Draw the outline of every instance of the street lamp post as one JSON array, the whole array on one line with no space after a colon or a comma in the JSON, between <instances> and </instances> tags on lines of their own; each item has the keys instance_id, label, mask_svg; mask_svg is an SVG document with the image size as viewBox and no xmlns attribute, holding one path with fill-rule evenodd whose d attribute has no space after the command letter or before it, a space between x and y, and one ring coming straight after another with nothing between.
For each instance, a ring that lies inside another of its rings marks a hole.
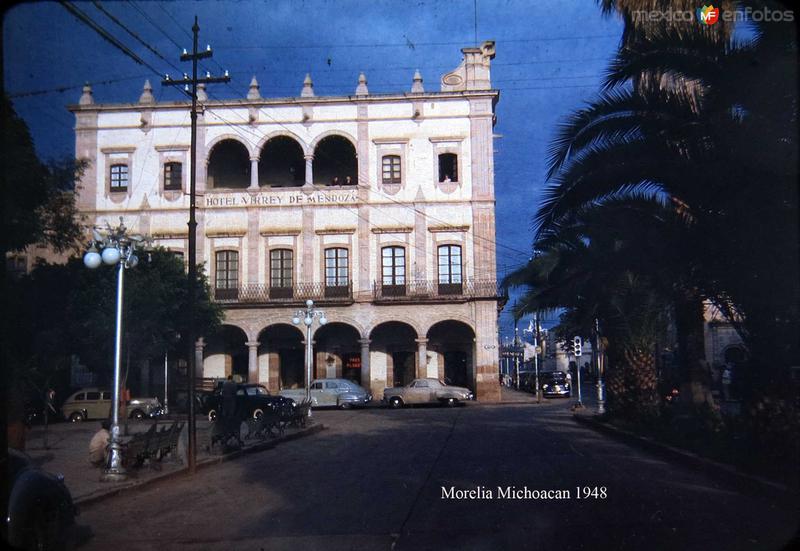
<instances>
[{"instance_id":1,"label":"street lamp post","mask_svg":"<svg viewBox=\"0 0 800 551\"><path fill-rule=\"evenodd\" d=\"M105 235L94 229L89 249L84 256L84 264L90 269L97 269L101 264L118 265L116 308L116 320L114 366L114 384L112 396L112 419L108 459L101 480L111 482L127 480L127 473L123 465L122 448L120 440L119 414L121 359L122 323L124 269L136 267L139 258L135 255L136 245L147 240L143 236L129 234L120 217L120 224L116 229L108 225Z\"/></svg>"},{"instance_id":2,"label":"street lamp post","mask_svg":"<svg viewBox=\"0 0 800 551\"><path fill-rule=\"evenodd\" d=\"M306 392L306 401L311 402L310 393L311 375L313 360L312 353L311 328L314 318L319 317L319 322L320 326L325 325L328 321L323 311L315 309L313 300L309 299L306 302L306 310L297 310L292 320L293 324L299 326L302 322L306 328L306 352L305 356L306 376L305 388ZM311 408L309 405L308 416L311 417Z\"/></svg>"}]
</instances>

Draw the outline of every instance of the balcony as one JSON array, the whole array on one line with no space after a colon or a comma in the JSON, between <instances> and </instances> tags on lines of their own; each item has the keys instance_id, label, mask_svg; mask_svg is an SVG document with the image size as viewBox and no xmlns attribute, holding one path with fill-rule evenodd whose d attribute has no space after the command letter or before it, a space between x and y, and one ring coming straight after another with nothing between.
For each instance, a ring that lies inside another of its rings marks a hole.
<instances>
[{"instance_id":1,"label":"balcony","mask_svg":"<svg viewBox=\"0 0 800 551\"><path fill-rule=\"evenodd\" d=\"M352 282L348 281L346 285L334 286L329 286L321 282L296 284L291 287L274 287L263 284L248 284L235 289L214 289L214 300L225 305L238 306L256 305L263 306L283 306L302 305L308 298L320 304L331 303L353 303Z\"/></svg>"},{"instance_id":2,"label":"balcony","mask_svg":"<svg viewBox=\"0 0 800 551\"><path fill-rule=\"evenodd\" d=\"M502 293L495 280L467 280L460 283L440 283L436 280L413 280L403 284L384 285L380 282L375 282L373 289L373 301L379 303L408 302L461 302L476 299L496 299L501 297Z\"/></svg>"}]
</instances>

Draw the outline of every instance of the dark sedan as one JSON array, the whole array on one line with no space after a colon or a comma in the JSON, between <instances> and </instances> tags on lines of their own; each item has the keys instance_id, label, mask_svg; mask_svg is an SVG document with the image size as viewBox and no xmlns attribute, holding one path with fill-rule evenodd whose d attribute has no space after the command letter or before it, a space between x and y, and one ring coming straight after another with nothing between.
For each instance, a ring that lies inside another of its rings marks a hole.
<instances>
[{"instance_id":1,"label":"dark sedan","mask_svg":"<svg viewBox=\"0 0 800 551\"><path fill-rule=\"evenodd\" d=\"M247 384L237 384L236 400L237 416L244 418L258 418L268 408L289 416L295 405L295 400L277 395L271 395L264 385L249 383ZM212 422L220 414L222 403L222 383L220 382L213 392L206 393L200 398L201 410Z\"/></svg>"},{"instance_id":2,"label":"dark sedan","mask_svg":"<svg viewBox=\"0 0 800 551\"><path fill-rule=\"evenodd\" d=\"M5 466L8 478L9 490L8 502L4 504L4 514L3 533L4 539L12 548L49 550L58 549L68 549L75 541L76 534L75 519L77 512L70 493L63 482L63 477L50 474L36 467L24 453L9 448Z\"/></svg>"},{"instance_id":3,"label":"dark sedan","mask_svg":"<svg viewBox=\"0 0 800 551\"><path fill-rule=\"evenodd\" d=\"M571 394L571 385L567 378L565 373L561 372L545 372L540 375L540 380L543 396L548 397L569 397Z\"/></svg>"}]
</instances>

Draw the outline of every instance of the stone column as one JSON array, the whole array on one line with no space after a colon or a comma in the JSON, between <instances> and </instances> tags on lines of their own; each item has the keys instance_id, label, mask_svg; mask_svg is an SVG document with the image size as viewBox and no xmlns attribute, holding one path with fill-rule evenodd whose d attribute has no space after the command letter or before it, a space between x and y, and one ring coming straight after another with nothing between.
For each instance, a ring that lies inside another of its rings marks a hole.
<instances>
[{"instance_id":1,"label":"stone column","mask_svg":"<svg viewBox=\"0 0 800 551\"><path fill-rule=\"evenodd\" d=\"M204 372L204 348L206 344L202 337L198 338L195 344L195 376L202 379Z\"/></svg>"},{"instance_id":2,"label":"stone column","mask_svg":"<svg viewBox=\"0 0 800 551\"><path fill-rule=\"evenodd\" d=\"M428 338L422 338L420 339L414 339L418 347L416 378L424 378L428 377L427 366L428 363L427 358L427 348Z\"/></svg>"},{"instance_id":3,"label":"stone column","mask_svg":"<svg viewBox=\"0 0 800 551\"><path fill-rule=\"evenodd\" d=\"M250 158L251 166L250 184L248 190L253 191L257 191L259 188L259 174L258 176L259 158Z\"/></svg>"},{"instance_id":4,"label":"stone column","mask_svg":"<svg viewBox=\"0 0 800 551\"><path fill-rule=\"evenodd\" d=\"M248 348L248 383L258 383L258 353L259 341L248 341L245 343Z\"/></svg>"},{"instance_id":5,"label":"stone column","mask_svg":"<svg viewBox=\"0 0 800 551\"><path fill-rule=\"evenodd\" d=\"M370 383L371 377L369 365L370 361L370 339L360 339L359 342L361 346L361 350L360 354L361 360L361 386L370 391Z\"/></svg>"},{"instance_id":6,"label":"stone column","mask_svg":"<svg viewBox=\"0 0 800 551\"><path fill-rule=\"evenodd\" d=\"M305 186L313 186L313 164L314 154L310 155L305 155L304 158L306 163L305 166Z\"/></svg>"}]
</instances>

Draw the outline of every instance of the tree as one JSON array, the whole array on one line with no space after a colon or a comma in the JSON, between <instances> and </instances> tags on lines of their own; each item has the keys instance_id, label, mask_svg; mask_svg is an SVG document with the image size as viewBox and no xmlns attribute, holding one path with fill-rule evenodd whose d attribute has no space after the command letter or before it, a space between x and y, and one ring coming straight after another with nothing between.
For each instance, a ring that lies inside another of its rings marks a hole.
<instances>
[{"instance_id":1,"label":"tree","mask_svg":"<svg viewBox=\"0 0 800 551\"><path fill-rule=\"evenodd\" d=\"M683 240L678 245L677 263L667 267L675 282L675 310L685 379L697 381L702 355L702 300L709 299L722 309L741 332L753 355L750 389L761 385L781 394L787 390L788 367L797 357L798 312L797 197L797 147L796 36L791 24L770 22L760 26L757 39L748 44L734 44L717 35L678 28L633 30L610 68L605 91L598 100L572 116L563 127L551 151L550 187L536 219L540 232L559 226L571 211L635 192L666 198L683 220ZM649 2L606 2L627 11Z\"/></svg>"},{"instance_id":2,"label":"tree","mask_svg":"<svg viewBox=\"0 0 800 551\"><path fill-rule=\"evenodd\" d=\"M87 269L78 257L63 265L38 265L31 274L15 284L15 301L22 320L14 334L19 360L30 370L46 375L69 366L73 355L78 356L83 364L110 381L114 356L117 270L107 267L91 270ZM174 336L188 334L186 277L182 260L162 247L143 254L139 266L126 270L123 311L124 317L123 347L133 366L142 366L150 359L163 356L165 350L183 352L187 347L178 345ZM195 322L201 335L215 331L222 319L221 307L210 300L209 284L202 270L198 268L198 299Z\"/></svg>"},{"instance_id":3,"label":"tree","mask_svg":"<svg viewBox=\"0 0 800 551\"><path fill-rule=\"evenodd\" d=\"M672 222L673 213L657 201L640 194L637 198L631 197L609 200L602 204L574 211L560 225L541 234L536 242L537 253L528 265L509 276L504 283L508 285L524 285L529 288L519 304L517 314L565 309L556 332L564 336L593 334L595 319L599 319L608 342L609 369L608 374L609 410L630 416L649 417L656 414L658 402L655 363L656 343L664 333L669 306L669 286L661 271L653 270L659 253L648 246L656 236L663 242L661 226ZM651 254L639 254L643 249Z\"/></svg>"},{"instance_id":4,"label":"tree","mask_svg":"<svg viewBox=\"0 0 800 551\"><path fill-rule=\"evenodd\" d=\"M7 252L23 250L26 246L37 243L49 246L60 253L75 246L82 233L75 200L74 186L86 164L69 159L42 163L36 155L33 142L26 124L15 112L9 99L4 95L0 101L0 117L3 126L2 139L2 170L0 174L0 188L2 195L3 230L0 236L0 254L5 264L0 273L0 294L3 298L2 358L6 376L2 389L9 394L10 400L2 400L8 405L9 427L18 427L10 437L16 446L24 446L23 432L19 429L24 412L22 401L25 384L30 378L27 356L19 356L19 342L12 338L18 328L17 322L19 311L13 300L6 273L5 262Z\"/></svg>"}]
</instances>

